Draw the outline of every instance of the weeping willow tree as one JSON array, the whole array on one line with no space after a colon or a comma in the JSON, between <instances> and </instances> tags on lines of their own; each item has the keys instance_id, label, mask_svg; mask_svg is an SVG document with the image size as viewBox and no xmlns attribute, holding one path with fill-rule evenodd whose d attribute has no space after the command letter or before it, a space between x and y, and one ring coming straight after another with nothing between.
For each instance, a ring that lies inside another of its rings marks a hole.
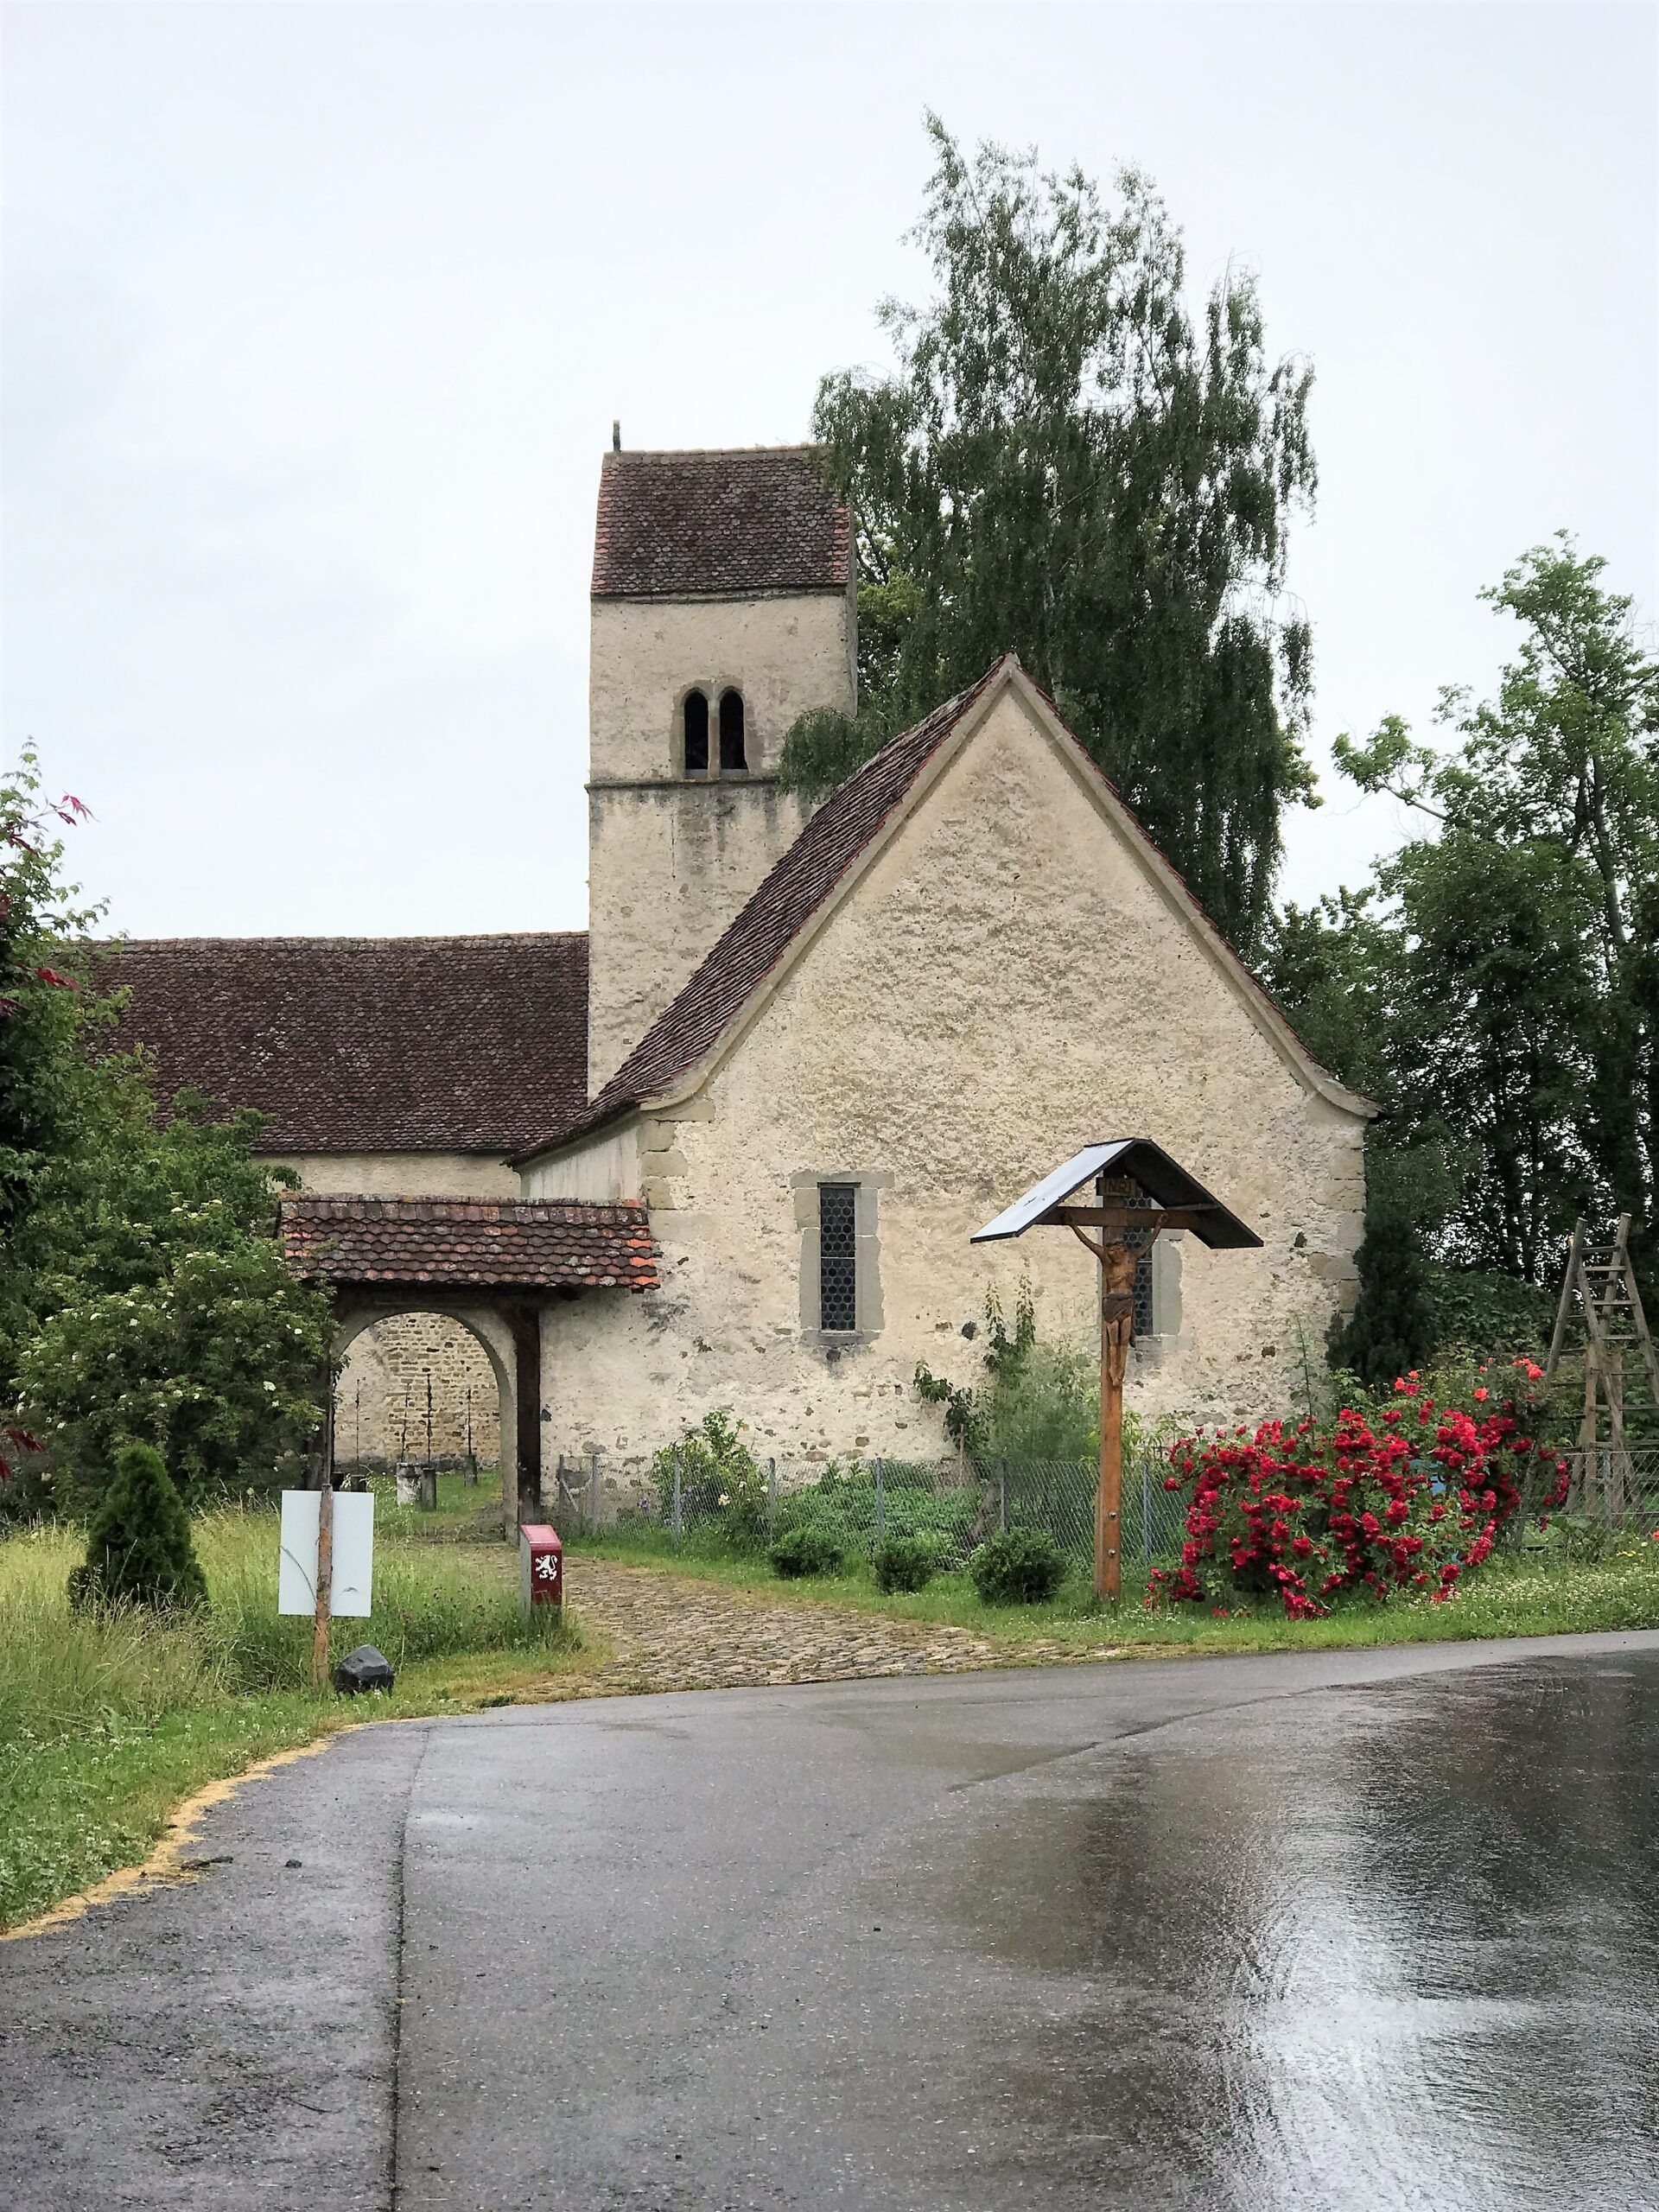
<instances>
[{"instance_id":1,"label":"weeping willow tree","mask_svg":"<svg viewBox=\"0 0 1659 2212\"><path fill-rule=\"evenodd\" d=\"M1125 170L1111 206L1082 173L1057 175L991 144L967 158L937 118L928 118L936 160L917 232L938 286L928 306L884 305L898 364L890 376L836 372L821 382L813 416L831 479L853 509L858 556L861 707L855 721L817 713L797 724L784 751L784 780L813 798L834 785L890 735L976 677L1002 651L1014 650L1224 931L1248 950L1268 912L1287 803L1314 800L1301 746L1312 675L1306 625L1281 613L1287 517L1315 486L1305 417L1311 374L1303 364L1268 361L1255 283L1230 269L1194 318L1186 301L1182 240L1147 180Z\"/></svg>"}]
</instances>

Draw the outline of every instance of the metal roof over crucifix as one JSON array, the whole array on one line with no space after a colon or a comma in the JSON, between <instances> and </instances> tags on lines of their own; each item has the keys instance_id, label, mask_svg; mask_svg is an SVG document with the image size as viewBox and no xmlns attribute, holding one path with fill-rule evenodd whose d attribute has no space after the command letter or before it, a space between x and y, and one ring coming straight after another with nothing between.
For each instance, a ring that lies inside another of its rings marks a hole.
<instances>
[{"instance_id":1,"label":"metal roof over crucifix","mask_svg":"<svg viewBox=\"0 0 1659 2212\"><path fill-rule=\"evenodd\" d=\"M1056 1211L1074 1193L1099 1177L1128 1178L1156 1205L1194 1218L1169 1225L1188 1227L1206 1245L1218 1249L1260 1248L1262 1240L1154 1141L1141 1138L1091 1144L1055 1169L973 1236L974 1243L1014 1238L1033 1225L1058 1217Z\"/></svg>"}]
</instances>

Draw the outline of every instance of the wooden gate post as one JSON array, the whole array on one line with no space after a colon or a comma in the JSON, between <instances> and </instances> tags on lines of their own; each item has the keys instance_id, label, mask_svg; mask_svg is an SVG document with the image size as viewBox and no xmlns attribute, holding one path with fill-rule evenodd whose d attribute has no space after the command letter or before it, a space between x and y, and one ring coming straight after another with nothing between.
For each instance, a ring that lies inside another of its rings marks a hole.
<instances>
[{"instance_id":1,"label":"wooden gate post","mask_svg":"<svg viewBox=\"0 0 1659 2212\"><path fill-rule=\"evenodd\" d=\"M543 1425L540 1419L541 1390L542 1316L538 1307L525 1305L511 1307L507 1315L512 1341L516 1453L516 1523L519 1525L539 1512L542 1497ZM518 1542L516 1525L505 1530L509 1541Z\"/></svg>"}]
</instances>

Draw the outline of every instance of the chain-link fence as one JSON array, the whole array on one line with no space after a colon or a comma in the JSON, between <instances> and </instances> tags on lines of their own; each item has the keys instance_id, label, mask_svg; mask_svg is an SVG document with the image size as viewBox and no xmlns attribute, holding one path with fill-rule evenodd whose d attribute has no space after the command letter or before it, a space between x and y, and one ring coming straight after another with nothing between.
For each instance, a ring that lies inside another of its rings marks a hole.
<instances>
[{"instance_id":1,"label":"chain-link fence","mask_svg":"<svg viewBox=\"0 0 1659 2212\"><path fill-rule=\"evenodd\" d=\"M1544 1456L1546 1465L1535 1479L1534 1492L1526 1502L1529 1519L1550 1518L1611 1534L1635 1530L1645 1535L1659 1526L1659 1445L1645 1443L1615 1447L1608 1445ZM1567 1474L1566 1497L1552 1515L1547 1499L1559 1478L1553 1472L1558 1458L1565 1460Z\"/></svg>"},{"instance_id":2,"label":"chain-link fence","mask_svg":"<svg viewBox=\"0 0 1659 2212\"><path fill-rule=\"evenodd\" d=\"M867 1557L886 1539L921 1535L931 1540L941 1568L958 1568L978 1544L1003 1528L1045 1531L1079 1565L1091 1561L1096 1468L1092 1462L962 1458L919 1461L880 1458L849 1465L773 1460L760 1464L760 1485L734 1492L676 1467L659 1482L645 1480L620 1499L601 1489L596 1467L559 1471L556 1517L566 1532L603 1527L666 1535L677 1545L709 1541L762 1548L791 1528L822 1529L848 1556ZM1148 1567L1179 1551L1185 1501L1162 1487L1167 1461L1150 1456L1125 1464L1122 1496L1122 1554L1126 1565Z\"/></svg>"}]
</instances>

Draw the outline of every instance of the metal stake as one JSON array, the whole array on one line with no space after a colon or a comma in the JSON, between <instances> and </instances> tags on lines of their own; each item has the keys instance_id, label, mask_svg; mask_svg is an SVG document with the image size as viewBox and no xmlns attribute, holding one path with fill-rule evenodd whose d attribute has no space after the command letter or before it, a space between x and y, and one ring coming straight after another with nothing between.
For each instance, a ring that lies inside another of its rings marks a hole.
<instances>
[{"instance_id":1,"label":"metal stake","mask_svg":"<svg viewBox=\"0 0 1659 2212\"><path fill-rule=\"evenodd\" d=\"M1144 1570L1149 1574L1151 1556L1150 1536L1150 1517L1152 1501L1151 1475L1149 1464L1143 1455L1141 1465L1142 1512L1141 1518L1141 1554Z\"/></svg>"}]
</instances>

